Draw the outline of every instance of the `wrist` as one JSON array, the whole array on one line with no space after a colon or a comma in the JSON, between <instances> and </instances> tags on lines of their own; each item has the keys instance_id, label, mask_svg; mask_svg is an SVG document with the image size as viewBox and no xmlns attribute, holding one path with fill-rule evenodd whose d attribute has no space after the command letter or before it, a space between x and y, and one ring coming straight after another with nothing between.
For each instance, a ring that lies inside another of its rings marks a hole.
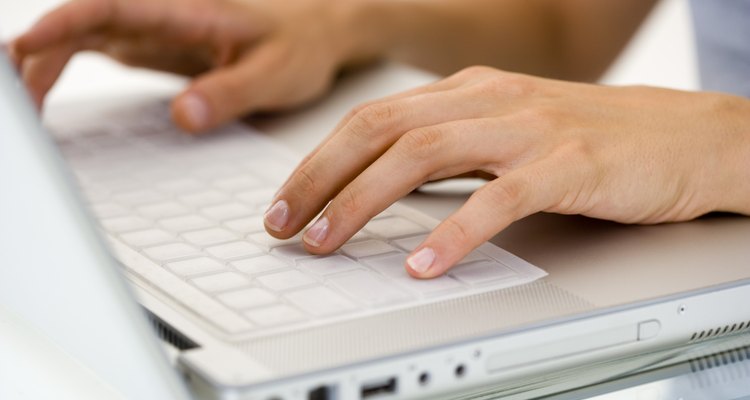
<instances>
[{"instance_id":1,"label":"wrist","mask_svg":"<svg viewBox=\"0 0 750 400\"><path fill-rule=\"evenodd\" d=\"M720 134L725 141L726 157L722 160L723 167L717 171L715 193L717 199L715 210L738 213L750 216L750 99L726 95L719 95L721 99L716 102L716 115L721 117L717 132L709 132L709 134Z\"/></svg>"},{"instance_id":2,"label":"wrist","mask_svg":"<svg viewBox=\"0 0 750 400\"><path fill-rule=\"evenodd\" d=\"M336 25L340 28L336 34L340 50L339 59L343 67L353 66L377 60L386 57L397 41L401 34L396 17L401 2L386 0L343 0L336 3L333 17L336 21Z\"/></svg>"}]
</instances>

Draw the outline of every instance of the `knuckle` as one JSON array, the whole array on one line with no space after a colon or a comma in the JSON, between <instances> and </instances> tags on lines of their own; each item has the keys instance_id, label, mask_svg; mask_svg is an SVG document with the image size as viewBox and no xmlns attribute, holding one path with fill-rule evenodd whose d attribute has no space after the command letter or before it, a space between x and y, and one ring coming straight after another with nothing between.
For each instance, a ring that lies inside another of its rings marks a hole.
<instances>
[{"instance_id":1,"label":"knuckle","mask_svg":"<svg viewBox=\"0 0 750 400\"><path fill-rule=\"evenodd\" d=\"M350 217L359 214L363 209L364 205L363 199L364 197L360 191L352 187L347 187L338 194L336 204L334 208L339 210L342 214Z\"/></svg>"},{"instance_id":2,"label":"knuckle","mask_svg":"<svg viewBox=\"0 0 750 400\"><path fill-rule=\"evenodd\" d=\"M440 148L443 141L443 135L439 130L432 128L426 129L417 129L410 131L403 135L399 141L401 145L401 150L410 158L420 160L425 160L433 157Z\"/></svg>"},{"instance_id":3,"label":"knuckle","mask_svg":"<svg viewBox=\"0 0 750 400\"><path fill-rule=\"evenodd\" d=\"M478 65L476 66L471 66L463 69L457 72L454 76L458 78L476 78L484 76L498 71L490 67Z\"/></svg>"},{"instance_id":4,"label":"knuckle","mask_svg":"<svg viewBox=\"0 0 750 400\"><path fill-rule=\"evenodd\" d=\"M484 80L480 85L480 89L485 92L496 95L519 97L524 97L531 96L535 91L535 83L533 79L525 75L500 72L492 75Z\"/></svg>"},{"instance_id":5,"label":"knuckle","mask_svg":"<svg viewBox=\"0 0 750 400\"><path fill-rule=\"evenodd\" d=\"M493 209L497 209L502 210L506 213L510 212L512 218L516 217L523 202L524 187L520 180L505 180L495 185L488 185L482 188L487 190L482 190L477 193L488 197Z\"/></svg>"},{"instance_id":6,"label":"knuckle","mask_svg":"<svg viewBox=\"0 0 750 400\"><path fill-rule=\"evenodd\" d=\"M401 112L400 108L391 101L386 103L375 103L366 105L359 108L353 115L351 122L351 132L355 135L366 138L370 138L378 134L384 129L392 125L397 119Z\"/></svg>"},{"instance_id":7,"label":"knuckle","mask_svg":"<svg viewBox=\"0 0 750 400\"><path fill-rule=\"evenodd\" d=\"M300 194L302 198L309 198L315 195L317 190L317 186L314 179L312 174L308 167L303 167L298 170L296 174L296 178L294 182L294 187L296 192Z\"/></svg>"},{"instance_id":8,"label":"knuckle","mask_svg":"<svg viewBox=\"0 0 750 400\"><path fill-rule=\"evenodd\" d=\"M352 120L363 112L367 108L374 104L373 102L368 102L360 104L359 104L354 107L349 111L345 117L345 119L350 120Z\"/></svg>"},{"instance_id":9,"label":"knuckle","mask_svg":"<svg viewBox=\"0 0 750 400\"><path fill-rule=\"evenodd\" d=\"M543 131L558 131L567 126L566 121L570 118L562 108L542 104L523 108L515 112L508 117L514 125L531 127Z\"/></svg>"},{"instance_id":10,"label":"knuckle","mask_svg":"<svg viewBox=\"0 0 750 400\"><path fill-rule=\"evenodd\" d=\"M452 241L461 245L465 245L471 242L471 238L467 229L458 221L454 217L450 217L445 219L443 223L448 234L447 237L450 237Z\"/></svg>"}]
</instances>

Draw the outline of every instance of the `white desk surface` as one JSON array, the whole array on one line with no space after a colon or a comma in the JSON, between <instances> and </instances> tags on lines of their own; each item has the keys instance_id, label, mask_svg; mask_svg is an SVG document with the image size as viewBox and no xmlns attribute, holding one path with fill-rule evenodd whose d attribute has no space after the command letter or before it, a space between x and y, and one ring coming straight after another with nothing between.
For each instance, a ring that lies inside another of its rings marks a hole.
<instances>
[{"instance_id":1,"label":"white desk surface","mask_svg":"<svg viewBox=\"0 0 750 400\"><path fill-rule=\"evenodd\" d=\"M113 398L112 394L92 375L34 331L0 307L0 399L94 399ZM694 54L686 0L667 0L662 3L621 58L602 81L611 84L641 83L687 89L696 88L696 72L692 58ZM326 99L307 109L279 119L262 121L257 125L281 142L302 153L313 147L317 142L351 107L364 100L378 97L431 81L434 76L402 66L383 65L348 78ZM171 76L127 69L95 55L85 55L75 59L49 98L48 107L53 109L60 104L114 94L136 95L142 91L168 93L173 92L183 84L182 80ZM25 0L21 1L4 1L0 6L0 38L9 38L21 31L46 10L61 2L57 0ZM463 201L463 196L436 200L420 196L405 201L437 217L443 217Z\"/></svg>"}]
</instances>

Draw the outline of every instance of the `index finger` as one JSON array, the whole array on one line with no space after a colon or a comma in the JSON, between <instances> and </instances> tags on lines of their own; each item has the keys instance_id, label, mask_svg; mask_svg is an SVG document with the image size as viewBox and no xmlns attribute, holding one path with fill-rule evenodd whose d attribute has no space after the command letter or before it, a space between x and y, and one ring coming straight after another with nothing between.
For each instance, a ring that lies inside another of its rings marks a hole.
<instances>
[{"instance_id":1,"label":"index finger","mask_svg":"<svg viewBox=\"0 0 750 400\"><path fill-rule=\"evenodd\" d=\"M71 38L80 36L106 25L116 12L117 0L76 0L65 4L45 15L27 32L18 38L15 42L15 50L19 53L34 53L46 48L56 45Z\"/></svg>"},{"instance_id":2,"label":"index finger","mask_svg":"<svg viewBox=\"0 0 750 400\"><path fill-rule=\"evenodd\" d=\"M251 9L249 4L242 2L219 2L208 0L75 0L58 8L41 18L28 32L17 39L17 50L22 53L33 53L66 42L83 38L90 34L105 30L111 30L116 33L139 33L156 34L191 43L203 41L218 42L213 44L223 44L234 39L249 41L266 31L269 27L270 21L260 10Z\"/></svg>"}]
</instances>

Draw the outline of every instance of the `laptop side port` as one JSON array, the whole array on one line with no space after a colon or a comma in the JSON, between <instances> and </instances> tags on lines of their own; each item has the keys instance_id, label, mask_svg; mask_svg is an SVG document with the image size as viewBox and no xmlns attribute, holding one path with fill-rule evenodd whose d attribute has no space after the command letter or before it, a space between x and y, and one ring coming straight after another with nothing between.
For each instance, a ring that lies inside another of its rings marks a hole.
<instances>
[{"instance_id":1,"label":"laptop side port","mask_svg":"<svg viewBox=\"0 0 750 400\"><path fill-rule=\"evenodd\" d=\"M387 379L376 381L371 382L363 384L361 388L361 399L365 399L372 398L394 394L397 392L397 379L394 377L392 377Z\"/></svg>"},{"instance_id":2,"label":"laptop side port","mask_svg":"<svg viewBox=\"0 0 750 400\"><path fill-rule=\"evenodd\" d=\"M309 400L337 400L336 391L335 387L326 385L322 385L314 388L309 391L307 398Z\"/></svg>"}]
</instances>

